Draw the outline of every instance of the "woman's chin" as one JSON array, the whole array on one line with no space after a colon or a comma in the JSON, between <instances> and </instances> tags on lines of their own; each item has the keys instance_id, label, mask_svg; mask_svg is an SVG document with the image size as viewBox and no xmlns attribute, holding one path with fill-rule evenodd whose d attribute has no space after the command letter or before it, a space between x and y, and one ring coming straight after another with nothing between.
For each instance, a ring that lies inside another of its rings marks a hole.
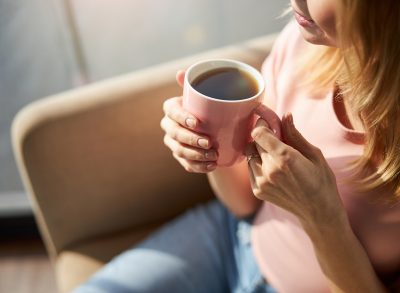
<instances>
[{"instance_id":1,"label":"woman's chin","mask_svg":"<svg viewBox=\"0 0 400 293\"><path fill-rule=\"evenodd\" d=\"M317 27L313 28L305 28L300 26L300 30L304 40L312 44L318 45L322 45L327 46L336 47L336 45L333 41L329 39L323 31Z\"/></svg>"}]
</instances>

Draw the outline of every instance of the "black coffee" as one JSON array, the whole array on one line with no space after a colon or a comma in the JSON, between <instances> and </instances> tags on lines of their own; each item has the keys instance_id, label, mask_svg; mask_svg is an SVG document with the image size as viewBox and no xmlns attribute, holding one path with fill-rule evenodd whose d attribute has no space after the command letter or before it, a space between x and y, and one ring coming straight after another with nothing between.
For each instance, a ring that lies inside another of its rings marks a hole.
<instances>
[{"instance_id":1,"label":"black coffee","mask_svg":"<svg viewBox=\"0 0 400 293\"><path fill-rule=\"evenodd\" d=\"M259 90L257 82L250 74L245 71L235 68L220 68L211 70L204 73L195 78L191 84L194 89L205 95L216 99L227 100L237 100L246 99L251 97L258 93Z\"/></svg>"}]
</instances>

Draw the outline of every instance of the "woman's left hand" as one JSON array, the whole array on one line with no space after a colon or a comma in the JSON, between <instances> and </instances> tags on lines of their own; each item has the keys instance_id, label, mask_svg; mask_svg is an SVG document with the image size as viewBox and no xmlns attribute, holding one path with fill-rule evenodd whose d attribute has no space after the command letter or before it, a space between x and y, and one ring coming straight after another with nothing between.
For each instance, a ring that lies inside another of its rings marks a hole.
<instances>
[{"instance_id":1,"label":"woman's left hand","mask_svg":"<svg viewBox=\"0 0 400 293\"><path fill-rule=\"evenodd\" d=\"M321 151L306 140L294 126L292 114L286 114L282 120L282 126L283 142L277 138L263 119L259 119L252 133L254 144L249 145L246 151L249 161L250 178L254 195L258 198L272 203L296 215L302 224L304 228L319 229L326 225L336 224L338 220L343 220L346 215L340 198L337 189L335 177Z\"/></svg>"}]
</instances>

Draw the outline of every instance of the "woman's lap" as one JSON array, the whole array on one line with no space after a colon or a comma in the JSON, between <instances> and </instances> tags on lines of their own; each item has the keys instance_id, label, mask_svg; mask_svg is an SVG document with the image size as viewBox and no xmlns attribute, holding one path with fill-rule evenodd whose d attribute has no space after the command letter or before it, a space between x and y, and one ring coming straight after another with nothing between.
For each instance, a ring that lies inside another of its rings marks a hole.
<instances>
[{"instance_id":1,"label":"woman's lap","mask_svg":"<svg viewBox=\"0 0 400 293\"><path fill-rule=\"evenodd\" d=\"M155 292L193 293L212 292L273 292L268 290L268 286L264 283L253 257L250 244L250 222L245 220L238 221L217 200L203 205L199 206L187 212L164 226L141 243L118 256L97 273L85 284L74 291L75 293L104 292Z\"/></svg>"}]
</instances>

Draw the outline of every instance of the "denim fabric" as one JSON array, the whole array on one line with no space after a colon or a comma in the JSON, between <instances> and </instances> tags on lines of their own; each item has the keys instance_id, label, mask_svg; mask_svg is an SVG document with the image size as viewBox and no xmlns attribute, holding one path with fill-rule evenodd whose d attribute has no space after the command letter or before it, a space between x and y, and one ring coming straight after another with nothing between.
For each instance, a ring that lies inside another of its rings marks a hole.
<instances>
[{"instance_id":1,"label":"denim fabric","mask_svg":"<svg viewBox=\"0 0 400 293\"><path fill-rule=\"evenodd\" d=\"M232 216L224 206L217 201L213 201L203 205L196 207L162 227L148 238L136 246L128 250L115 258L79 288L75 289L74 293L100 293L147 292L156 293L160 292L175 293L214 293L222 292L245 293L271 293L276 291L265 282L256 264L252 251L250 238L251 218L239 220Z\"/></svg>"}]
</instances>

